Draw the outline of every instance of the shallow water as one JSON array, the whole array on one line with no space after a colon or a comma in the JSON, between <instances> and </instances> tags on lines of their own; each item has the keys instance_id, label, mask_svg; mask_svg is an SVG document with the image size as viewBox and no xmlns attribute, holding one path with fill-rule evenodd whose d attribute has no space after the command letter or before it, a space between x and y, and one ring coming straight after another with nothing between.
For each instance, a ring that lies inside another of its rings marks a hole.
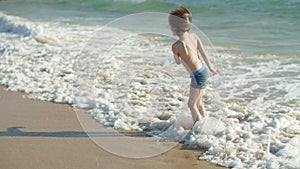
<instances>
[{"instance_id":1,"label":"shallow water","mask_svg":"<svg viewBox=\"0 0 300 169\"><path fill-rule=\"evenodd\" d=\"M175 39L171 36L162 14L160 19L147 18L147 23L124 24L121 19L105 28L101 27L116 18L137 12L146 11L167 12L174 8L178 2L168 1L121 1L117 3L88 1L84 3L77 1L54 1L50 2L38 1L0 2L0 48L0 81L10 90L27 92L33 98L71 104L76 107L89 109L93 118L108 127L129 130L149 130L152 134L179 140L183 138L191 126L191 117L186 105L190 80L182 65L175 65L170 48ZM214 45L213 47L204 34L196 30L204 42L206 49L212 60L222 71L221 75L210 77L205 96L205 105L210 114L211 122L220 124L219 131L204 132L197 127L186 142L193 146L206 146L210 149L200 157L227 166L239 168L298 168L300 164L299 154L300 150L300 111L299 107L300 61L298 45L299 41L299 1L274 1L267 3L257 0L241 3L230 1L218 2L214 1L206 2L191 1L185 6L191 6L195 23L208 37ZM151 33L151 23L163 23L155 27L155 31ZM140 31L134 33L131 26ZM202 122L202 126L208 125ZM121 27L125 30L117 29Z\"/></svg>"}]
</instances>

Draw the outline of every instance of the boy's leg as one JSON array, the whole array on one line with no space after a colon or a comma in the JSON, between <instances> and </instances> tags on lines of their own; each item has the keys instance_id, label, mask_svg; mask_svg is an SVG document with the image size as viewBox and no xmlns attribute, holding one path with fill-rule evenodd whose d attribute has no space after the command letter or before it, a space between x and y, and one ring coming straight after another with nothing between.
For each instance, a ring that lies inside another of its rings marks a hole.
<instances>
[{"instance_id":1,"label":"boy's leg","mask_svg":"<svg viewBox=\"0 0 300 169\"><path fill-rule=\"evenodd\" d=\"M204 89L200 89L199 94L199 96L197 102L197 107L202 117L205 117L206 116L206 112L204 107L203 102Z\"/></svg>"},{"instance_id":2,"label":"boy's leg","mask_svg":"<svg viewBox=\"0 0 300 169\"><path fill-rule=\"evenodd\" d=\"M194 122L201 120L201 116L198 110L197 106L197 102L200 95L200 90L202 89L192 88L191 86L190 90L190 94L189 96L188 107L190 108Z\"/></svg>"}]
</instances>

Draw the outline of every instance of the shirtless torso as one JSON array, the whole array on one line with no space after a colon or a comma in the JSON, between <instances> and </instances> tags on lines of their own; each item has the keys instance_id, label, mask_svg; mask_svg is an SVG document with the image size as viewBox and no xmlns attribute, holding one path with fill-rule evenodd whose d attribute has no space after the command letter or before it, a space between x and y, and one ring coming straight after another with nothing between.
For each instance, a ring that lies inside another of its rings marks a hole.
<instances>
[{"instance_id":1,"label":"shirtless torso","mask_svg":"<svg viewBox=\"0 0 300 169\"><path fill-rule=\"evenodd\" d=\"M213 74L217 74L219 71L213 67L208 56L207 56L201 41L197 34L190 32L192 17L192 15L188 9L183 6L180 6L170 13L169 18L169 24L173 35L179 38L172 46L173 55L176 63L178 64L182 63L186 69L190 74L191 80L189 102L188 100L188 105L191 111L194 122L201 120L205 115L205 109L203 105L203 99L204 90L206 86L206 82L209 75L207 69L211 71ZM203 60L206 65L205 67L201 60Z\"/></svg>"},{"instance_id":2,"label":"shirtless torso","mask_svg":"<svg viewBox=\"0 0 300 169\"><path fill-rule=\"evenodd\" d=\"M198 70L202 67L202 63L198 55L198 54L197 50L201 47L199 47L198 37L196 34L190 33L184 37L173 44L172 49L175 55L176 53L177 57L178 58L175 58L177 64L178 64L182 63L188 72L190 73L194 72Z\"/></svg>"}]
</instances>

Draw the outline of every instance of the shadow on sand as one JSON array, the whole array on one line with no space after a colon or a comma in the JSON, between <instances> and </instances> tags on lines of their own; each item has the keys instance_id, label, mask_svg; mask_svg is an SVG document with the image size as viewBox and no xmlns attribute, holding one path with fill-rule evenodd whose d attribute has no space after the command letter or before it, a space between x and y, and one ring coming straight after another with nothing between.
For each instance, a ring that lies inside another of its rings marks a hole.
<instances>
[{"instance_id":1,"label":"shadow on sand","mask_svg":"<svg viewBox=\"0 0 300 169\"><path fill-rule=\"evenodd\" d=\"M143 131L141 132L92 132L72 131L68 131L48 132L31 132L21 131L20 128L26 128L21 126L17 126L15 127L10 127L5 131L0 131L0 137L5 136L12 136L12 137L16 136L37 137L51 137L66 138L70 137L71 138L92 137L108 137L121 136L138 137L150 137L147 133Z\"/></svg>"}]
</instances>

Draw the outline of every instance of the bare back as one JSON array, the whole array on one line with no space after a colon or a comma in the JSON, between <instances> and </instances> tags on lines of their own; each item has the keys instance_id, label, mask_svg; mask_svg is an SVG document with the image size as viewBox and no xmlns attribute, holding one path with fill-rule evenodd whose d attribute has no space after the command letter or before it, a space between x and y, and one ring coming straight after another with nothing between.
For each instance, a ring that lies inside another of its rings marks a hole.
<instances>
[{"instance_id":1,"label":"bare back","mask_svg":"<svg viewBox=\"0 0 300 169\"><path fill-rule=\"evenodd\" d=\"M181 58L182 62L189 73L190 73L194 72L198 70L202 67L202 63L198 56L198 52L197 52L199 47L197 46L199 45L198 41L198 37L196 34L188 33L186 33L188 34L181 39L183 40L178 40L178 41L174 43L172 47L174 54Z\"/></svg>"}]
</instances>

